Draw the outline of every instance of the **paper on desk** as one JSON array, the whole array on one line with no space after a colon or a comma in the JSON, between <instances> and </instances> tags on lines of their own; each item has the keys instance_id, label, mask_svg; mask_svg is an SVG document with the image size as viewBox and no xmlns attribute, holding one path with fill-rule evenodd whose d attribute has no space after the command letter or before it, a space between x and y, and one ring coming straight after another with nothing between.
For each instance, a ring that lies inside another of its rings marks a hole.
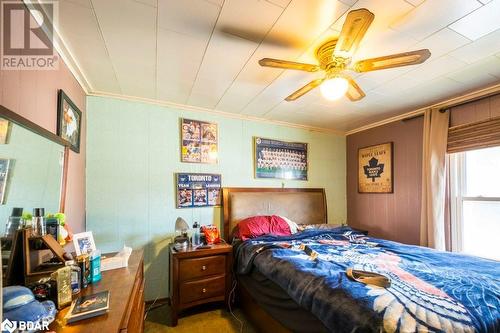
<instances>
[{"instance_id":1,"label":"paper on desk","mask_svg":"<svg viewBox=\"0 0 500 333\"><path fill-rule=\"evenodd\" d=\"M105 271L129 266L128 265L128 261L130 256L132 252L132 248L130 247L124 246L123 249L114 256L113 257L105 258L101 260L101 271Z\"/></svg>"}]
</instances>

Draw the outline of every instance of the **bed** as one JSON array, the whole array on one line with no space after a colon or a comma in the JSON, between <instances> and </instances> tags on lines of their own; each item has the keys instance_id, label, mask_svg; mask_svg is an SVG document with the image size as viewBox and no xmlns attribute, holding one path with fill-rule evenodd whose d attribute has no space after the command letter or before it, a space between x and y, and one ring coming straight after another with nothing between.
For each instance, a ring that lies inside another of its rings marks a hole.
<instances>
[{"instance_id":1,"label":"bed","mask_svg":"<svg viewBox=\"0 0 500 333\"><path fill-rule=\"evenodd\" d=\"M235 243L235 270L237 278L240 306L248 318L263 332L380 332L444 331L453 332L500 332L500 262L436 250L368 237L349 228L331 229L313 229L287 237L264 236L242 242ZM243 218L259 215L282 215L301 224L327 223L325 194L323 189L284 189L224 188L223 193L224 219L224 236L228 241L232 241L232 230ZM348 267L379 273L391 278L391 286L387 288L372 286L353 281L347 277L345 272Z\"/></svg>"}]
</instances>

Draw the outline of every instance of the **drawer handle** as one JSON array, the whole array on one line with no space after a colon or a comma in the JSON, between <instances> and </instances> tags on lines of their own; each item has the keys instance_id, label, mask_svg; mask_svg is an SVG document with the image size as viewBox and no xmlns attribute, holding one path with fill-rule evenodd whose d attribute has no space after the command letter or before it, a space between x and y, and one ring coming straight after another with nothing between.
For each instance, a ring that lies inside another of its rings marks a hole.
<instances>
[{"instance_id":1,"label":"drawer handle","mask_svg":"<svg viewBox=\"0 0 500 333\"><path fill-rule=\"evenodd\" d=\"M206 288L203 288L202 291L202 293L206 293L207 289L206 291Z\"/></svg>"},{"instance_id":2,"label":"drawer handle","mask_svg":"<svg viewBox=\"0 0 500 333\"><path fill-rule=\"evenodd\" d=\"M204 264L202 267L202 271L205 271L207 268Z\"/></svg>"}]
</instances>

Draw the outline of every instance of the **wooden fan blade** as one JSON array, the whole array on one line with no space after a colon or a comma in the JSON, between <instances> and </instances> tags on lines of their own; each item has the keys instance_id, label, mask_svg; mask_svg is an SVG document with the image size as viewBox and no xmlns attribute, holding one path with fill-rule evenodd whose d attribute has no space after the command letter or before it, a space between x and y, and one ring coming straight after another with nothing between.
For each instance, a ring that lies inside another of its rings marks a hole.
<instances>
[{"instance_id":1,"label":"wooden fan blade","mask_svg":"<svg viewBox=\"0 0 500 333\"><path fill-rule=\"evenodd\" d=\"M345 76L345 78L348 82L349 83L347 93L346 91L346 96L352 101L357 101L365 97L366 95L353 79L351 77Z\"/></svg>"},{"instance_id":2,"label":"wooden fan blade","mask_svg":"<svg viewBox=\"0 0 500 333\"><path fill-rule=\"evenodd\" d=\"M284 100L288 101L293 101L310 91L320 85L324 80L325 79L317 79L310 82L296 91L290 95Z\"/></svg>"},{"instance_id":3,"label":"wooden fan blade","mask_svg":"<svg viewBox=\"0 0 500 333\"><path fill-rule=\"evenodd\" d=\"M365 8L360 8L362 9L354 10L349 12L344 23L334 51L334 55L339 57L348 58L352 57L364 35L374 19L374 14Z\"/></svg>"},{"instance_id":4,"label":"wooden fan blade","mask_svg":"<svg viewBox=\"0 0 500 333\"><path fill-rule=\"evenodd\" d=\"M313 72L317 71L321 68L318 65L308 64L289 61L277 59L269 58L264 58L260 60L259 59L259 64L262 66L278 68L284 69L303 70L301 71Z\"/></svg>"},{"instance_id":5,"label":"wooden fan blade","mask_svg":"<svg viewBox=\"0 0 500 333\"><path fill-rule=\"evenodd\" d=\"M357 62L354 66L354 70L358 72L365 72L398 67L411 65L423 63L425 61L429 58L431 54L427 48L419 50L374 58L362 60Z\"/></svg>"}]
</instances>

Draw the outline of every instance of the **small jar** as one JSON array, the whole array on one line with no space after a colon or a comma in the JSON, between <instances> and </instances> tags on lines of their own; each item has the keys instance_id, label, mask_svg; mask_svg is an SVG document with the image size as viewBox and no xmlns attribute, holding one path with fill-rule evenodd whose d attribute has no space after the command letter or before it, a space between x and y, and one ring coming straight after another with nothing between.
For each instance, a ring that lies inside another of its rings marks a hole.
<instances>
[{"instance_id":1,"label":"small jar","mask_svg":"<svg viewBox=\"0 0 500 333\"><path fill-rule=\"evenodd\" d=\"M74 295L80 293L81 289L81 271L80 267L76 264L74 260L69 260L65 262L65 265L70 267L71 269L71 283L72 295Z\"/></svg>"}]
</instances>

